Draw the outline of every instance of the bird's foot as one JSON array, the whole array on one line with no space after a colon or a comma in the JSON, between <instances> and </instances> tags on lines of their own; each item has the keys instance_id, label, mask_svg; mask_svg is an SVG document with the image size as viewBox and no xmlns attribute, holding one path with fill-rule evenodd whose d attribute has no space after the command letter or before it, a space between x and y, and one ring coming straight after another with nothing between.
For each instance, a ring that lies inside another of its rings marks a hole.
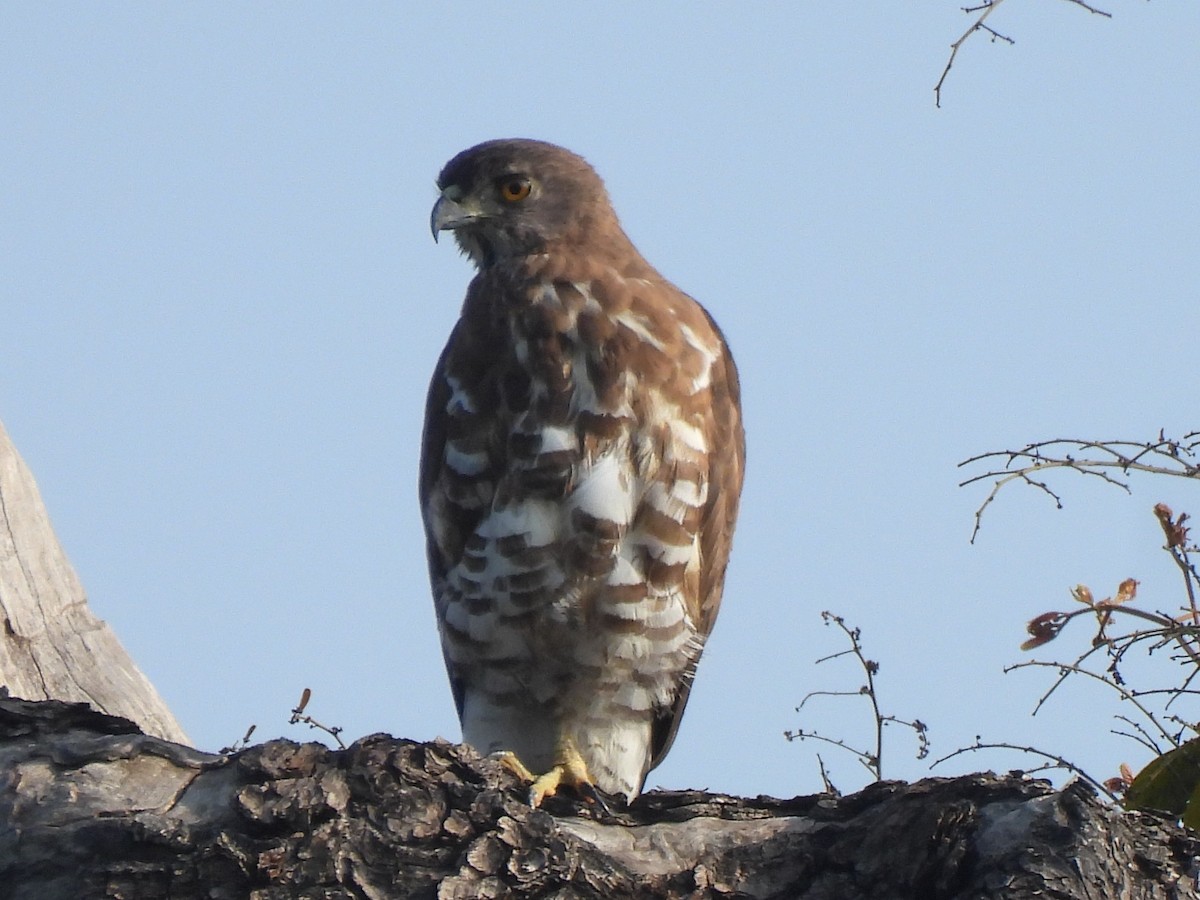
<instances>
[{"instance_id":1,"label":"bird's foot","mask_svg":"<svg viewBox=\"0 0 1200 900\"><path fill-rule=\"evenodd\" d=\"M564 740L558 746L555 765L548 771L537 776L510 750L495 755L503 766L523 780L531 783L529 794L529 804L538 809L545 798L556 795L562 787L569 787L590 802L596 803L605 812L610 810L596 789L594 782L581 755L570 740Z\"/></svg>"},{"instance_id":2,"label":"bird's foot","mask_svg":"<svg viewBox=\"0 0 1200 900\"><path fill-rule=\"evenodd\" d=\"M520 759L513 751L498 751L490 754L490 757L523 781L530 782L535 781L537 777Z\"/></svg>"}]
</instances>

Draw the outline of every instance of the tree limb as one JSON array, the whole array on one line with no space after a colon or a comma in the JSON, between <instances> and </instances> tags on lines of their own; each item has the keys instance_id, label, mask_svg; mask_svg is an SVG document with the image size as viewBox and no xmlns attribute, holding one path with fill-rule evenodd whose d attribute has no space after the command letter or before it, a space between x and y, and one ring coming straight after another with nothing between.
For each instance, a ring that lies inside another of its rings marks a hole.
<instances>
[{"instance_id":1,"label":"tree limb","mask_svg":"<svg viewBox=\"0 0 1200 900\"><path fill-rule=\"evenodd\" d=\"M1046 781L986 774L903 783L879 782L854 795L748 799L695 791L653 791L615 813L557 796L535 811L524 802L525 789L508 770L462 746L369 736L341 750L277 739L227 756L207 754L141 734L129 721L92 712L81 704L0 699L0 898L170 897L174 900L281 900L285 898L595 898L800 898L806 900L864 900L881 897L936 897L940 900L1125 897L1155 900L1188 896L1195 890L1200 841L1162 819L1121 813L1080 784L1056 792Z\"/></svg>"}]
</instances>

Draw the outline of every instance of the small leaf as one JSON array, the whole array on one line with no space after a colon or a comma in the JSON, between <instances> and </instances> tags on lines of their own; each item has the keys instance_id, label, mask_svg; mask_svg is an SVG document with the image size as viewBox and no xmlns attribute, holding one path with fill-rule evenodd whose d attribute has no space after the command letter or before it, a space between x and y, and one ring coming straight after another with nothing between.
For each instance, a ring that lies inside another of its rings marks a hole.
<instances>
[{"instance_id":1,"label":"small leaf","mask_svg":"<svg viewBox=\"0 0 1200 900\"><path fill-rule=\"evenodd\" d=\"M1200 738L1195 738L1153 760L1143 768L1133 780L1125 794L1125 805L1132 809L1153 809L1179 816L1187 811L1188 817L1196 820L1194 827L1200 826L1200 745Z\"/></svg>"},{"instance_id":2,"label":"small leaf","mask_svg":"<svg viewBox=\"0 0 1200 900\"><path fill-rule=\"evenodd\" d=\"M1070 591L1074 600L1088 606L1094 606L1094 599L1092 593L1086 585L1079 584Z\"/></svg>"}]
</instances>

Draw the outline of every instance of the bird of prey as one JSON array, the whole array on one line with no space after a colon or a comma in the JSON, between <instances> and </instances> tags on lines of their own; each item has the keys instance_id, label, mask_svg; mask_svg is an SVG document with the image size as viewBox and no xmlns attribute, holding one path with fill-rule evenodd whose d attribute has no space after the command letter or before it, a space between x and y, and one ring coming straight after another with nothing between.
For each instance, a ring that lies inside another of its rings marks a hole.
<instances>
[{"instance_id":1,"label":"bird of prey","mask_svg":"<svg viewBox=\"0 0 1200 900\"><path fill-rule=\"evenodd\" d=\"M722 333L702 306L662 277L639 253L618 222L601 179L584 159L560 147L531 139L492 140L459 153L441 170L431 222L434 237L449 229L477 270L429 388L420 467L420 494L432 587L444 656L466 743L500 758L530 781L533 805L565 785L587 797L608 794L635 798L673 743L700 655L720 604L743 476L744 441L737 372Z\"/></svg>"}]
</instances>

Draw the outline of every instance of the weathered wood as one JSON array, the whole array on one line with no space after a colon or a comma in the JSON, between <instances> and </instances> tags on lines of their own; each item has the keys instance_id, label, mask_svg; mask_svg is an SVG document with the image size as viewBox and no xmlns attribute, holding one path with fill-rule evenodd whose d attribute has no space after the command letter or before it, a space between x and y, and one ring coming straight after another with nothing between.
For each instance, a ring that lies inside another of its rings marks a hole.
<instances>
[{"instance_id":1,"label":"weathered wood","mask_svg":"<svg viewBox=\"0 0 1200 900\"><path fill-rule=\"evenodd\" d=\"M1045 781L990 774L907 783L880 783L852 796L745 799L697 792L650 792L629 809L610 813L555 797L537 811L524 802L525 789L506 769L462 746L369 736L342 750L278 740L222 758L139 734L131 723L73 705L0 700L0 900L168 897L181 900L312 898L750 898L978 900L1097 898L1140 900L1195 897L1198 840L1169 823L1108 808L1083 786L1055 792Z\"/></svg>"},{"instance_id":2,"label":"weathered wood","mask_svg":"<svg viewBox=\"0 0 1200 900\"><path fill-rule=\"evenodd\" d=\"M95 617L88 607L86 595L54 533L33 477L0 424L0 683L13 695L30 698L87 701L100 710L132 719L148 733L186 743L187 737L148 679L139 670L106 623Z\"/></svg>"}]
</instances>

